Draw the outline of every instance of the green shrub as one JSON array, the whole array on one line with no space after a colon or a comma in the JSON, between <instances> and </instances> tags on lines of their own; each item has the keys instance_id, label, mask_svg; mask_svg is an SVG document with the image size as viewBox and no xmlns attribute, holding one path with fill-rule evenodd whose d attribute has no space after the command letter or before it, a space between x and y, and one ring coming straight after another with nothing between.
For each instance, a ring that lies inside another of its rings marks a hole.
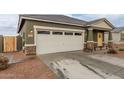
<instances>
[{"instance_id":1,"label":"green shrub","mask_svg":"<svg viewBox=\"0 0 124 93\"><path fill-rule=\"evenodd\" d=\"M0 58L0 70L2 70L7 69L9 60L6 56L1 55Z\"/></svg>"},{"instance_id":2,"label":"green shrub","mask_svg":"<svg viewBox=\"0 0 124 93\"><path fill-rule=\"evenodd\" d=\"M120 48L122 49L119 49L119 51L124 51L124 48Z\"/></svg>"}]
</instances>

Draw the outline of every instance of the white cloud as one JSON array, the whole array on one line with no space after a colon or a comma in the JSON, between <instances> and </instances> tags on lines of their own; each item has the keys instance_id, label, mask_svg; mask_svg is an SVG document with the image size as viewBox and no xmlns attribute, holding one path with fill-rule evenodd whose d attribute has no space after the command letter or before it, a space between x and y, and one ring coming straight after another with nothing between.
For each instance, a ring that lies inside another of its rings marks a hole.
<instances>
[{"instance_id":1,"label":"white cloud","mask_svg":"<svg viewBox=\"0 0 124 93\"><path fill-rule=\"evenodd\" d=\"M18 19L18 15L14 14L0 14L0 34L7 35L12 35L16 34L16 33L17 29L16 31L17 27Z\"/></svg>"},{"instance_id":2,"label":"white cloud","mask_svg":"<svg viewBox=\"0 0 124 93\"><path fill-rule=\"evenodd\" d=\"M124 26L124 14L66 14L66 15L77 18L87 21L89 21L105 17L106 18L113 24L116 26ZM17 30L18 16L17 14L0 14L0 34L2 34L7 35L5 34L10 35L18 34L16 32Z\"/></svg>"}]
</instances>

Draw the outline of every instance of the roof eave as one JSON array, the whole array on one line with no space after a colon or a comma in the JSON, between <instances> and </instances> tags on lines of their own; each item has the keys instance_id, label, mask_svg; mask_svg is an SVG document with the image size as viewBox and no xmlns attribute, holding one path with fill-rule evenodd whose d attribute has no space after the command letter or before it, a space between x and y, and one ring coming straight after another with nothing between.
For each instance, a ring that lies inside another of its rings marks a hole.
<instances>
[{"instance_id":1,"label":"roof eave","mask_svg":"<svg viewBox=\"0 0 124 93\"><path fill-rule=\"evenodd\" d=\"M53 21L40 19L33 18L27 17L20 17L20 20L18 26L18 33L21 31L19 31L21 23L23 19L30 20L39 21L48 22L61 24L68 25L76 26L85 27L85 24L79 25L80 24L75 24L62 22Z\"/></svg>"},{"instance_id":2,"label":"roof eave","mask_svg":"<svg viewBox=\"0 0 124 93\"><path fill-rule=\"evenodd\" d=\"M106 18L100 18L102 19L97 19L98 21L92 23L88 22L90 23L87 23L87 25L92 26L92 24L94 24L98 22L103 21L107 22L107 24L111 26L113 30L115 27L115 26L111 24L113 23L109 22Z\"/></svg>"}]
</instances>

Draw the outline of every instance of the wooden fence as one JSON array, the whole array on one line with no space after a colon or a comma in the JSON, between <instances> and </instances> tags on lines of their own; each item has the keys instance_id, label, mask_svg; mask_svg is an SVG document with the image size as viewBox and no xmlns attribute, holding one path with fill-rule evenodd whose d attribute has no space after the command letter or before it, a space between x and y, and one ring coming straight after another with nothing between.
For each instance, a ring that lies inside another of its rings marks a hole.
<instances>
[{"instance_id":1,"label":"wooden fence","mask_svg":"<svg viewBox=\"0 0 124 93\"><path fill-rule=\"evenodd\" d=\"M21 36L0 36L0 50L1 54L3 52L11 52L18 51L22 50L22 40Z\"/></svg>"}]
</instances>

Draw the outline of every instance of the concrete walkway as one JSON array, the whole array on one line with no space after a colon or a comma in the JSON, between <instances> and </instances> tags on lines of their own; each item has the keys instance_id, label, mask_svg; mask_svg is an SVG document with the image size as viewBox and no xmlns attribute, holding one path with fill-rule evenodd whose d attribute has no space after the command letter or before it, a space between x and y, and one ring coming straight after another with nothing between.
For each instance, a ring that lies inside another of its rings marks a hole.
<instances>
[{"instance_id":1,"label":"concrete walkway","mask_svg":"<svg viewBox=\"0 0 124 93\"><path fill-rule=\"evenodd\" d=\"M91 71L92 72L97 75L98 75L98 78L100 75L100 78L110 78L114 79L119 78L124 78L124 68L117 65L115 65L102 61L94 59L88 56L89 55L81 51L73 51L71 52L55 53L50 54L42 55L39 56L42 61L48 65L51 69L55 71L53 68L53 63L58 62L60 62L64 60L75 60L79 62L83 67L81 68L86 68L84 71L85 72L86 69ZM71 73L77 73L81 72L79 71L78 67L74 66L75 68L75 70L73 69ZM90 76L90 78L94 79L96 77ZM82 77L75 77L77 78L81 78ZM77 72L76 70L77 68L78 70ZM80 69L82 71L84 70L82 69L82 70ZM83 79L84 77L82 76Z\"/></svg>"},{"instance_id":2,"label":"concrete walkway","mask_svg":"<svg viewBox=\"0 0 124 93\"><path fill-rule=\"evenodd\" d=\"M94 59L95 59L108 63L112 64L117 66L124 67L124 59L116 57L114 57L106 55L100 55L96 54L94 55L90 55L88 56Z\"/></svg>"}]
</instances>

